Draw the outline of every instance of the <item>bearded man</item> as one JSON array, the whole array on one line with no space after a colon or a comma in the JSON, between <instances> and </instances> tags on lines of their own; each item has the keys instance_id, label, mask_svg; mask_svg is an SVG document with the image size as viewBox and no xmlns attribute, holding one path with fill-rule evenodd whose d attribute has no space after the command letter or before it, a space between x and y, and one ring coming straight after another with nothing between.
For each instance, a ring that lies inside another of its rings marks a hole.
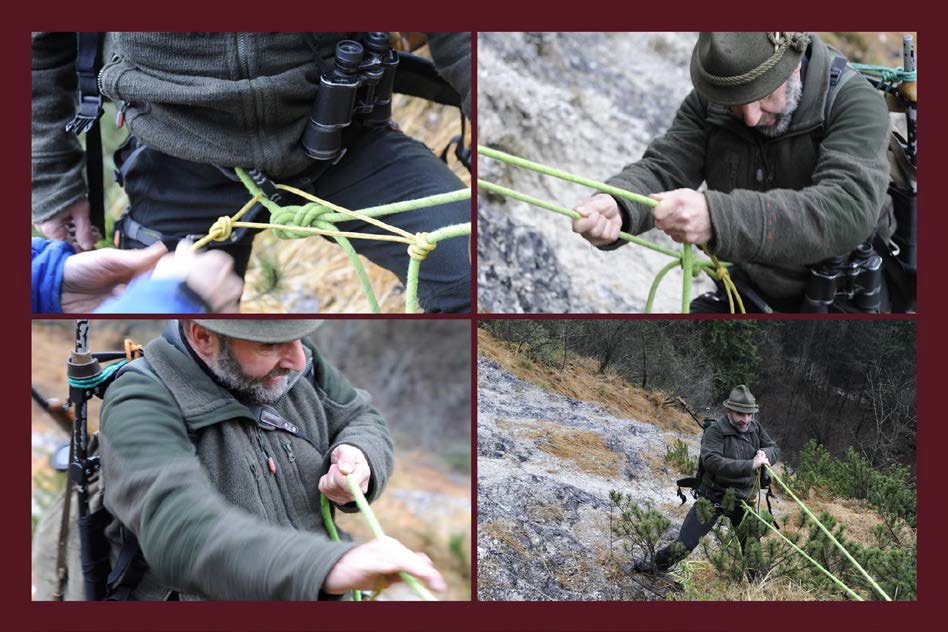
<instances>
[{"instance_id":1,"label":"bearded man","mask_svg":"<svg viewBox=\"0 0 948 632\"><path fill-rule=\"evenodd\" d=\"M434 590L444 590L444 581L425 556L413 552L391 537L360 544L331 541L320 513L321 494L343 511L357 510L344 476L351 475L371 502L379 496L393 468L392 443L386 423L367 398L321 357L315 346L306 338L319 322L310 320L186 320L169 322L162 335L145 346L144 358L127 365L109 388L102 408L100 433L104 503L114 519L106 532L112 544L110 598L140 600L317 600L337 597L351 589L370 589L404 571L416 576Z\"/></svg>"},{"instance_id":2,"label":"bearded man","mask_svg":"<svg viewBox=\"0 0 948 632\"><path fill-rule=\"evenodd\" d=\"M664 572L691 553L703 537L709 533L721 516L726 516L737 533L743 552L747 543L748 530L738 529L745 517L745 512L741 502L756 503L753 494L759 487L758 470L776 463L780 450L756 418L759 408L755 398L746 385L741 384L733 388L728 399L723 403L726 415L707 427L702 437L699 461L700 481L695 492L696 497L707 499L713 509L709 517L703 516L697 503L692 506L684 520L679 534L674 542L656 552L654 560L640 559L633 562L629 571L642 572ZM733 490L734 504L729 507L721 505L728 490ZM751 568L749 573L752 579L756 576L756 569Z\"/></svg>"},{"instance_id":3,"label":"bearded man","mask_svg":"<svg viewBox=\"0 0 948 632\"><path fill-rule=\"evenodd\" d=\"M836 258L857 263L870 256L865 246L875 235L887 242L895 230L886 192L889 179L887 148L889 121L886 105L880 93L846 65L846 59L813 34L797 32L701 32L691 58L691 76L694 88L681 105L669 130L650 144L643 158L607 181L611 185L650 196L659 202L654 208L601 193L591 197L574 208L582 217L573 221L573 230L595 246L608 251L627 242L617 240L619 230L639 234L656 227L678 243L705 244L716 257L737 264L730 271L749 312L795 312L808 309L804 300L812 269ZM691 312L727 312L728 302L719 281L718 290L701 296L691 303ZM832 303L831 311L863 311L863 306L876 301L850 301L841 298ZM883 285L865 291L879 291L877 312L887 309ZM707 190L697 190L704 181Z\"/></svg>"}]
</instances>

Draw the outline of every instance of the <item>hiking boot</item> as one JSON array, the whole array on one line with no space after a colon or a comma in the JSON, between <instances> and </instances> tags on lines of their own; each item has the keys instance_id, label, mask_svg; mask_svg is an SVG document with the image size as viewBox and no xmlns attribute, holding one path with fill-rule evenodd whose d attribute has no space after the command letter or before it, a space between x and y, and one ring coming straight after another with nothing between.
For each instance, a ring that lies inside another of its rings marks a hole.
<instances>
[{"instance_id":1,"label":"hiking boot","mask_svg":"<svg viewBox=\"0 0 948 632\"><path fill-rule=\"evenodd\" d=\"M633 573L650 574L656 574L659 572L654 561L648 560L644 558L640 558L635 560L627 567L626 572L629 574Z\"/></svg>"}]
</instances>

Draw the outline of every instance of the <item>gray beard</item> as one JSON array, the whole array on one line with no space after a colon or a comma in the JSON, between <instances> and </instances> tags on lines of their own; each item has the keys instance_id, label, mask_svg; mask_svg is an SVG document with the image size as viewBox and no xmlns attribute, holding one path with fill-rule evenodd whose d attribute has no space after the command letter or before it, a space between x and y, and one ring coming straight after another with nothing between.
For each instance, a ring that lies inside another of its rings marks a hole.
<instances>
[{"instance_id":1,"label":"gray beard","mask_svg":"<svg viewBox=\"0 0 948 632\"><path fill-rule=\"evenodd\" d=\"M798 107L802 96L802 80L797 76L791 76L786 86L787 102L783 110L775 115L775 124L767 126L757 126L753 129L760 134L769 138L773 138L783 135L789 127L792 120L792 115Z\"/></svg>"},{"instance_id":2,"label":"gray beard","mask_svg":"<svg viewBox=\"0 0 948 632\"><path fill-rule=\"evenodd\" d=\"M242 401L254 404L272 404L282 397L287 385L287 378L271 386L263 384L262 379L249 376L241 368L232 355L228 341L225 337L219 336L219 352L216 359L208 365L211 370L221 383L234 394L236 398ZM276 368L265 377L276 375L288 375L294 371Z\"/></svg>"}]
</instances>

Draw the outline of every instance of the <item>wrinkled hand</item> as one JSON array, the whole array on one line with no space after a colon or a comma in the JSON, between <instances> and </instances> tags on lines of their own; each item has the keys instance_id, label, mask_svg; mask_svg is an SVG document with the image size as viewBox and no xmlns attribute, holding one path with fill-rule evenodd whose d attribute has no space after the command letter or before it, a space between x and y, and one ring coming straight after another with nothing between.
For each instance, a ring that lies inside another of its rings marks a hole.
<instances>
[{"instance_id":1,"label":"wrinkled hand","mask_svg":"<svg viewBox=\"0 0 948 632\"><path fill-rule=\"evenodd\" d=\"M770 464L769 460L766 454L762 451L758 450L755 455L752 462L752 467L755 471L760 468L765 464L769 466Z\"/></svg>"},{"instance_id":2,"label":"wrinkled hand","mask_svg":"<svg viewBox=\"0 0 948 632\"><path fill-rule=\"evenodd\" d=\"M393 538L386 536L358 546L350 550L338 560L328 574L322 587L325 592L332 594L341 594L351 589L368 590L384 587L399 580L398 572L405 572L417 578L433 591L442 592L447 588L444 579L425 554L412 551Z\"/></svg>"},{"instance_id":3,"label":"wrinkled hand","mask_svg":"<svg viewBox=\"0 0 948 632\"><path fill-rule=\"evenodd\" d=\"M612 244L616 241L622 224L622 220L616 199L607 194L597 194L582 202L573 209L583 217L572 220L572 230L580 235L594 246L603 246Z\"/></svg>"},{"instance_id":4,"label":"wrinkled hand","mask_svg":"<svg viewBox=\"0 0 948 632\"><path fill-rule=\"evenodd\" d=\"M691 189L679 189L672 191L654 194L649 197L659 201L658 205L652 209L655 227L669 235L676 243L705 244L712 239L712 227L708 205L704 194Z\"/></svg>"},{"instance_id":5,"label":"wrinkled hand","mask_svg":"<svg viewBox=\"0 0 948 632\"><path fill-rule=\"evenodd\" d=\"M320 478L318 486L319 492L338 505L344 505L354 500L346 484L345 475L350 473L363 492L367 492L371 473L369 466L362 451L356 447L346 444L341 444L334 449L330 457L331 466L326 474Z\"/></svg>"},{"instance_id":6,"label":"wrinkled hand","mask_svg":"<svg viewBox=\"0 0 948 632\"><path fill-rule=\"evenodd\" d=\"M120 286L126 284L135 277L153 268L168 250L160 242L144 250L120 250L109 248L78 253L68 257L65 261L61 289L60 303L64 312L92 312L105 300L112 297Z\"/></svg>"},{"instance_id":7,"label":"wrinkled hand","mask_svg":"<svg viewBox=\"0 0 948 632\"><path fill-rule=\"evenodd\" d=\"M212 250L201 252L194 252L191 240L182 239L178 243L175 253L163 257L158 263L152 275L153 279L173 278L182 280L205 301L211 312L238 312L244 282L234 273L234 262L231 256L220 250Z\"/></svg>"},{"instance_id":8,"label":"wrinkled hand","mask_svg":"<svg viewBox=\"0 0 948 632\"><path fill-rule=\"evenodd\" d=\"M50 219L34 225L37 230L49 239L68 242L77 252L90 251L102 237L98 229L92 226L89 214L89 201L84 198L77 201Z\"/></svg>"}]
</instances>

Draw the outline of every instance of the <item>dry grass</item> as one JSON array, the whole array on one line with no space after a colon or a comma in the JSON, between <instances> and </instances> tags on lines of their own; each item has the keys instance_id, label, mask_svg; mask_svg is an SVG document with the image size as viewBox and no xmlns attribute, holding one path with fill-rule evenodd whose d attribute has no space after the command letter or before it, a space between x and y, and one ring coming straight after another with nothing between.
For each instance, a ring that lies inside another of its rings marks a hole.
<instances>
[{"instance_id":1,"label":"dry grass","mask_svg":"<svg viewBox=\"0 0 948 632\"><path fill-rule=\"evenodd\" d=\"M515 525L505 521L496 520L483 523L478 527L478 539L493 538L500 542L513 551L521 557L527 557L527 551L518 539Z\"/></svg>"},{"instance_id":2,"label":"dry grass","mask_svg":"<svg viewBox=\"0 0 948 632\"><path fill-rule=\"evenodd\" d=\"M535 440L536 448L558 458L572 461L583 471L597 476L608 477L620 474L624 457L608 448L599 434L589 431L580 431L548 422L541 422L542 426L528 432L527 436Z\"/></svg>"},{"instance_id":3,"label":"dry grass","mask_svg":"<svg viewBox=\"0 0 948 632\"><path fill-rule=\"evenodd\" d=\"M688 415L669 403L674 397L659 391L646 391L630 385L614 373L597 374L595 360L568 354L564 369L547 367L534 362L525 365L516 354L511 345L498 340L485 330L477 329L478 354L497 362L501 367L523 380L571 398L595 403L617 417L630 418L654 425L662 430L696 435L700 434L698 426Z\"/></svg>"}]
</instances>

